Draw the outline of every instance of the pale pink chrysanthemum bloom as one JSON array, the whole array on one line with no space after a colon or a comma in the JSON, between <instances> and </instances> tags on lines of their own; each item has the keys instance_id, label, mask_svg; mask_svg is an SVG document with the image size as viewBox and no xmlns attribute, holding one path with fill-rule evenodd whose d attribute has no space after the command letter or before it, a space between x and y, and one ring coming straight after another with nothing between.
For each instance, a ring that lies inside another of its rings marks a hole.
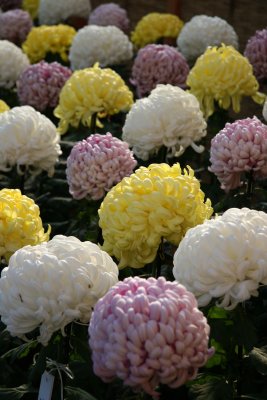
<instances>
[{"instance_id":1,"label":"pale pink chrysanthemum bloom","mask_svg":"<svg viewBox=\"0 0 267 400\"><path fill-rule=\"evenodd\" d=\"M67 161L67 166L66 173L70 194L76 199L81 199L87 197L94 200L98 200L104 197L107 191L122 180L125 176L129 176L133 171L137 163L133 156L133 152L129 150L128 144L111 135L111 133L107 133L106 135L94 134L76 144L72 149Z\"/></svg>"},{"instance_id":2,"label":"pale pink chrysanthemum bloom","mask_svg":"<svg viewBox=\"0 0 267 400\"><path fill-rule=\"evenodd\" d=\"M17 45L21 45L25 40L33 25L33 23L29 13L20 9L14 9L16 10L11 10L0 14L0 39L9 40Z\"/></svg>"},{"instance_id":3,"label":"pale pink chrysanthemum bloom","mask_svg":"<svg viewBox=\"0 0 267 400\"><path fill-rule=\"evenodd\" d=\"M210 155L211 167L208 169L215 174L220 182L222 188L227 192L238 187L242 184L241 179L243 174L247 172L252 172L254 178L267 178L267 126L261 122L255 115L253 118L247 118L242 120L238 120L233 123L227 123L223 129L212 139L211 144Z\"/></svg>"},{"instance_id":4,"label":"pale pink chrysanthemum bloom","mask_svg":"<svg viewBox=\"0 0 267 400\"><path fill-rule=\"evenodd\" d=\"M44 61L39 62L39 63L29 66L20 76L17 82L17 93L19 101L21 105L30 105L37 110L42 111L49 107L54 108L58 105L59 94L66 81L71 76L72 72L70 69L56 62L48 63Z\"/></svg>"},{"instance_id":5,"label":"pale pink chrysanthemum bloom","mask_svg":"<svg viewBox=\"0 0 267 400\"><path fill-rule=\"evenodd\" d=\"M245 57L247 57L249 61L252 65L254 74L258 80L262 80L267 78L267 29L265 29L256 31L255 35L250 38L247 43L244 53Z\"/></svg>"},{"instance_id":6,"label":"pale pink chrysanthemum bloom","mask_svg":"<svg viewBox=\"0 0 267 400\"><path fill-rule=\"evenodd\" d=\"M114 286L96 303L89 327L89 344L92 350L93 367L96 375L100 377L103 381L108 382L117 377L123 380L124 384L130 386L135 390L142 390L158 399L159 395L156 389L159 384L165 384L173 388L177 388L195 377L199 367L203 366L213 354L214 350L208 347L209 333L210 329L206 319L202 313L197 307L197 302L193 294L177 282L166 281L164 277L144 279L136 276L125 279Z\"/></svg>"},{"instance_id":7,"label":"pale pink chrysanthemum bloom","mask_svg":"<svg viewBox=\"0 0 267 400\"><path fill-rule=\"evenodd\" d=\"M110 2L112 3L106 3L99 6L94 9L91 13L89 17L88 24L92 25L107 26L112 25L117 27L126 33L129 29L130 23L126 10L117 4Z\"/></svg>"},{"instance_id":8,"label":"pale pink chrysanthemum bloom","mask_svg":"<svg viewBox=\"0 0 267 400\"><path fill-rule=\"evenodd\" d=\"M132 72L131 83L136 86L138 98L149 94L158 84L169 84L176 86L185 87L186 78L189 72L189 67L183 55L176 49L168 45L154 44L149 44L138 51L138 53L132 68Z\"/></svg>"},{"instance_id":9,"label":"pale pink chrysanthemum bloom","mask_svg":"<svg viewBox=\"0 0 267 400\"><path fill-rule=\"evenodd\" d=\"M22 0L0 0L0 9L4 12L12 9L16 9L21 8L22 4Z\"/></svg>"}]
</instances>

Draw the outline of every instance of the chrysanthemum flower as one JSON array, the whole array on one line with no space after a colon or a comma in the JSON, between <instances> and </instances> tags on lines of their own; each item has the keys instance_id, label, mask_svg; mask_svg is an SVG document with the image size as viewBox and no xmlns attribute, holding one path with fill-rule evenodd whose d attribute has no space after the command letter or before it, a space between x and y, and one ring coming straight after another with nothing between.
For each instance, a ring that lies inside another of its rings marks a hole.
<instances>
[{"instance_id":1,"label":"chrysanthemum flower","mask_svg":"<svg viewBox=\"0 0 267 400\"><path fill-rule=\"evenodd\" d=\"M144 160L148 159L150 155L157 153L161 146L166 146L173 156L177 151L180 156L188 146L192 146L195 151L202 151L202 147L199 147L194 143L206 135L206 124L198 102L195 96L177 87L170 85L163 85L159 84L151 93L149 97L137 100L127 115L123 131L122 137L133 149L134 153L138 157Z\"/></svg>"},{"instance_id":2,"label":"chrysanthemum flower","mask_svg":"<svg viewBox=\"0 0 267 400\"><path fill-rule=\"evenodd\" d=\"M187 231L174 256L174 265L173 272L177 281L182 284L197 297L199 306L205 306L214 298L218 298L218 305L225 308L232 309L238 304L248 299L252 296L257 296L260 284L267 284L267 255L266 251L267 231L267 214L260 211L250 210L246 208L240 209L233 208L226 211L223 215L208 221Z\"/></svg>"},{"instance_id":3,"label":"chrysanthemum flower","mask_svg":"<svg viewBox=\"0 0 267 400\"><path fill-rule=\"evenodd\" d=\"M0 87L9 89L15 86L16 81L19 75L28 67L30 63L28 57L23 53L21 49L14 44L7 40L0 40Z\"/></svg>"},{"instance_id":4,"label":"chrysanthemum flower","mask_svg":"<svg viewBox=\"0 0 267 400\"><path fill-rule=\"evenodd\" d=\"M61 22L65 21L70 17L74 16L83 18L87 21L91 9L91 5L90 0L44 0L40 0L38 16L41 25L55 25Z\"/></svg>"},{"instance_id":5,"label":"chrysanthemum flower","mask_svg":"<svg viewBox=\"0 0 267 400\"><path fill-rule=\"evenodd\" d=\"M212 215L212 207L209 199L204 202L204 194L201 190L199 181L195 178L193 170L189 167L183 171L178 163L171 167L166 164L151 164L148 168L142 167L129 177L125 178L108 192L99 209L100 224L104 240L103 249L120 260L119 267L129 266L135 268L139 268L154 260L159 246L163 238L174 244L178 245L181 239L189 228L201 223Z\"/></svg>"},{"instance_id":6,"label":"chrysanthemum flower","mask_svg":"<svg viewBox=\"0 0 267 400\"><path fill-rule=\"evenodd\" d=\"M17 9L21 8L22 2L22 0L0 0L0 10L4 11L3 12L13 9Z\"/></svg>"},{"instance_id":7,"label":"chrysanthemum flower","mask_svg":"<svg viewBox=\"0 0 267 400\"><path fill-rule=\"evenodd\" d=\"M94 200L102 199L108 190L113 186L119 182L126 176L130 175L137 163L129 149L128 144L108 133L105 135L95 134L90 136L86 139L79 142L73 147L67 161L67 166L66 173L69 186L70 192L75 199L81 199L88 196Z\"/></svg>"},{"instance_id":8,"label":"chrysanthemum flower","mask_svg":"<svg viewBox=\"0 0 267 400\"><path fill-rule=\"evenodd\" d=\"M145 47L144 46L151 43L156 43L159 39L164 38L170 38L168 37L176 38L180 32L183 26L183 21L179 19L176 15L164 13L149 13L142 18L137 24L134 30L131 35L131 40L137 48Z\"/></svg>"},{"instance_id":9,"label":"chrysanthemum flower","mask_svg":"<svg viewBox=\"0 0 267 400\"><path fill-rule=\"evenodd\" d=\"M25 41L22 46L23 50L28 56L32 64L40 61L44 59L48 53L58 54L64 62L68 60L68 52L72 42L73 38L76 33L75 29L67 25L60 24L55 26L47 26L45 25L32 28Z\"/></svg>"},{"instance_id":10,"label":"chrysanthemum flower","mask_svg":"<svg viewBox=\"0 0 267 400\"><path fill-rule=\"evenodd\" d=\"M245 49L244 54L252 65L254 74L259 81L261 81L267 78L267 28L262 30L256 31L255 35L250 38L247 43Z\"/></svg>"},{"instance_id":11,"label":"chrysanthemum flower","mask_svg":"<svg viewBox=\"0 0 267 400\"><path fill-rule=\"evenodd\" d=\"M152 277L146 280L139 277L130 277L112 287L105 296L96 303L89 327L89 342L92 352L94 373L107 383L116 377L122 379L125 385L131 386L135 390L141 390L158 399L161 394L155 391L159 384L165 384L172 388L176 388L195 378L199 367L203 366L213 354L214 350L208 346L210 328L205 317L197 307L197 303L195 297L181 285L176 282L168 282L162 277L156 279Z\"/></svg>"},{"instance_id":12,"label":"chrysanthemum flower","mask_svg":"<svg viewBox=\"0 0 267 400\"><path fill-rule=\"evenodd\" d=\"M72 73L70 69L56 62L51 63L47 63L44 61L41 62L28 67L20 76L17 82L17 93L20 104L29 105L33 106L37 110L42 111L49 107L53 108L57 106L60 92L65 83Z\"/></svg>"},{"instance_id":13,"label":"chrysanthemum flower","mask_svg":"<svg viewBox=\"0 0 267 400\"><path fill-rule=\"evenodd\" d=\"M22 9L28 12L33 20L37 17L38 13L39 5L39 0L23 0L22 3Z\"/></svg>"},{"instance_id":14,"label":"chrysanthemum flower","mask_svg":"<svg viewBox=\"0 0 267 400\"><path fill-rule=\"evenodd\" d=\"M228 109L232 105L234 112L240 112L240 103L243 96L251 96L254 101L260 104L264 103L265 95L258 93L259 85L253 74L252 66L247 59L231 46L222 45L221 47L211 47L206 50L204 54L197 59L196 63L189 73L187 80L187 84L190 88L190 92L194 94L198 99L207 118L214 113L214 102L217 101L219 106L224 109Z\"/></svg>"},{"instance_id":15,"label":"chrysanthemum flower","mask_svg":"<svg viewBox=\"0 0 267 400\"><path fill-rule=\"evenodd\" d=\"M55 126L47 117L39 113L29 106L24 106L20 107L15 107L10 110L0 114L0 170L5 171L10 170L13 166L17 166L18 173L22 173L21 166L25 167L31 174L37 174L44 170L49 174L47 175L52 176L54 172L54 167L61 152L59 144L60 138Z\"/></svg>"},{"instance_id":16,"label":"chrysanthemum flower","mask_svg":"<svg viewBox=\"0 0 267 400\"><path fill-rule=\"evenodd\" d=\"M193 62L202 54L203 54L208 46L220 46L222 42L226 45L231 45L238 50L238 37L233 27L225 20L217 16L213 17L205 15L197 15L184 25L177 39L177 46L188 61Z\"/></svg>"},{"instance_id":17,"label":"chrysanthemum flower","mask_svg":"<svg viewBox=\"0 0 267 400\"><path fill-rule=\"evenodd\" d=\"M18 45L20 45L26 38L33 25L32 20L28 12L18 9L14 10L11 10L0 14L0 39L8 40Z\"/></svg>"},{"instance_id":18,"label":"chrysanthemum flower","mask_svg":"<svg viewBox=\"0 0 267 400\"><path fill-rule=\"evenodd\" d=\"M72 321L80 321L88 324L94 304L118 281L118 268L109 255L99 249L97 245L88 241L82 242L77 238L58 235L48 242L35 246L27 246L19 250L11 257L8 267L2 271L0 282L0 313L2 322L7 325L7 329L12 336L23 337L38 327L40 334L37 340L46 346L53 333L60 329L64 335L64 327Z\"/></svg>"},{"instance_id":19,"label":"chrysanthemum flower","mask_svg":"<svg viewBox=\"0 0 267 400\"><path fill-rule=\"evenodd\" d=\"M263 108L262 113L263 117L265 120L266 122L267 120L267 100L266 98Z\"/></svg>"},{"instance_id":20,"label":"chrysanthemum flower","mask_svg":"<svg viewBox=\"0 0 267 400\"><path fill-rule=\"evenodd\" d=\"M39 208L31 198L21 194L20 190L16 189L2 189L0 192L0 256L8 260L15 251L27 245L36 245L49 239L50 228L45 233L40 216L40 212ZM1 299L0 303L3 307L3 302Z\"/></svg>"},{"instance_id":21,"label":"chrysanthemum flower","mask_svg":"<svg viewBox=\"0 0 267 400\"><path fill-rule=\"evenodd\" d=\"M131 83L136 86L138 97L142 97L149 94L158 84L168 84L180 86L184 86L189 71L189 67L183 55L173 47L166 45L154 44L150 44L139 50L134 62L132 69Z\"/></svg>"},{"instance_id":22,"label":"chrysanthemum flower","mask_svg":"<svg viewBox=\"0 0 267 400\"><path fill-rule=\"evenodd\" d=\"M93 66L97 61L103 67L121 64L131 59L133 55L132 43L131 43L126 35L118 28L114 26L103 26L89 25L79 30L75 36L72 43L69 54L69 58L71 63L71 68L75 70Z\"/></svg>"},{"instance_id":23,"label":"chrysanthemum flower","mask_svg":"<svg viewBox=\"0 0 267 400\"><path fill-rule=\"evenodd\" d=\"M234 123L227 123L225 127L211 140L210 156L211 166L210 171L214 173L220 181L222 189L228 192L229 190L234 189L241 185L241 181L242 175L246 172L252 172L255 178L260 178L267 177L267 126L260 122L257 117L234 121Z\"/></svg>"},{"instance_id":24,"label":"chrysanthemum flower","mask_svg":"<svg viewBox=\"0 0 267 400\"><path fill-rule=\"evenodd\" d=\"M59 100L59 104L54 111L55 116L60 119L59 127L60 133L65 133L70 125L76 127L81 123L87 126L91 124L91 118L94 113L98 113L98 117L115 114L124 111L128 111L133 103L133 95L120 76L111 69L101 69L97 65L93 67L74 72L61 91Z\"/></svg>"},{"instance_id":25,"label":"chrysanthemum flower","mask_svg":"<svg viewBox=\"0 0 267 400\"><path fill-rule=\"evenodd\" d=\"M125 32L127 32L129 28L130 22L128 18L127 11L123 8L121 8L118 4L112 3L105 3L95 8L90 14L88 24L92 25L105 26L111 26L109 25L115 26Z\"/></svg>"},{"instance_id":26,"label":"chrysanthemum flower","mask_svg":"<svg viewBox=\"0 0 267 400\"><path fill-rule=\"evenodd\" d=\"M4 112L9 110L10 108L4 101L0 99L0 113Z\"/></svg>"}]
</instances>

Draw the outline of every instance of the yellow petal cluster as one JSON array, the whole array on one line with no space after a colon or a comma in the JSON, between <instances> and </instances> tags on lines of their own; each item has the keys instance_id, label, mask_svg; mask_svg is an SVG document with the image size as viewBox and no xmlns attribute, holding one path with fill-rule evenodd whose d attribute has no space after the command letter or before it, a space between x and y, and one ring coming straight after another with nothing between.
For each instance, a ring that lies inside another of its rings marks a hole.
<instances>
[{"instance_id":1,"label":"yellow petal cluster","mask_svg":"<svg viewBox=\"0 0 267 400\"><path fill-rule=\"evenodd\" d=\"M39 4L39 0L23 0L22 5L22 9L26 11L30 14L31 18L34 19L36 18L38 14Z\"/></svg>"},{"instance_id":2,"label":"yellow petal cluster","mask_svg":"<svg viewBox=\"0 0 267 400\"><path fill-rule=\"evenodd\" d=\"M44 25L37 27L33 27L29 33L26 40L22 46L23 51L25 52L32 63L36 63L42 60L46 57L47 53L59 54L63 61L68 61L68 52L71 45L76 32L74 28L70 26L62 24L51 26Z\"/></svg>"},{"instance_id":3,"label":"yellow petal cluster","mask_svg":"<svg viewBox=\"0 0 267 400\"><path fill-rule=\"evenodd\" d=\"M266 96L258 92L259 85L253 73L253 68L247 59L231 46L227 46L223 45L219 47L209 47L202 56L197 59L196 63L189 73L186 84L190 87L190 92L196 96L199 101L206 118L212 115L215 109L214 102L217 101L220 108L227 109L232 105L234 111L239 113L242 96L251 96L254 101L260 104L264 102Z\"/></svg>"},{"instance_id":4,"label":"yellow petal cluster","mask_svg":"<svg viewBox=\"0 0 267 400\"><path fill-rule=\"evenodd\" d=\"M120 260L119 267L129 266L135 268L140 268L155 259L161 240L165 239L177 246L188 229L202 223L211 216L213 211L210 200L204 200L204 194L200 188L200 183L194 175L194 171L189 167L183 171L178 163L172 166L165 164L151 164L148 168L141 167L129 177L124 178L121 182L111 189L101 204L99 211L99 224L102 230L104 240L103 249Z\"/></svg>"},{"instance_id":5,"label":"yellow petal cluster","mask_svg":"<svg viewBox=\"0 0 267 400\"><path fill-rule=\"evenodd\" d=\"M42 242L49 240L50 228L45 233L43 227L39 208L31 198L21 194L20 190L16 189L2 189L0 192L0 258L3 257L8 261L11 255L17 250L27 245L36 245Z\"/></svg>"},{"instance_id":6,"label":"yellow petal cluster","mask_svg":"<svg viewBox=\"0 0 267 400\"><path fill-rule=\"evenodd\" d=\"M0 113L4 112L9 110L10 108L4 101L0 99Z\"/></svg>"},{"instance_id":7,"label":"yellow petal cluster","mask_svg":"<svg viewBox=\"0 0 267 400\"><path fill-rule=\"evenodd\" d=\"M60 119L59 128L60 133L65 133L68 129L69 125L76 127L81 123L86 126L90 126L92 114L98 113L98 117L102 117L108 115L112 115L120 112L129 110L133 103L133 94L119 75L113 70L108 68L102 69L96 64L94 67L76 71L72 75L67 81L61 91L59 99L59 104L54 111L54 115Z\"/></svg>"},{"instance_id":8,"label":"yellow petal cluster","mask_svg":"<svg viewBox=\"0 0 267 400\"><path fill-rule=\"evenodd\" d=\"M141 48L145 46L150 43L156 43L159 39L169 37L176 38L180 32L184 24L176 15L165 13L149 13L142 18L137 24L134 30L131 35L131 39L134 44L137 48Z\"/></svg>"}]
</instances>

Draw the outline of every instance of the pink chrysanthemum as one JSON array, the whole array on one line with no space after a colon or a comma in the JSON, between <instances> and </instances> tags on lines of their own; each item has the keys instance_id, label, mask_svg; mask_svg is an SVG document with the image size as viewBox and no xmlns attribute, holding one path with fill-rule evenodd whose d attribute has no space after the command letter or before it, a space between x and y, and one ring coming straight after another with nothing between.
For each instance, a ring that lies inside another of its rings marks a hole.
<instances>
[{"instance_id":1,"label":"pink chrysanthemum","mask_svg":"<svg viewBox=\"0 0 267 400\"><path fill-rule=\"evenodd\" d=\"M103 298L99 300L95 306L92 318L89 327L89 344L92 350L92 354L94 373L107 382L117 377L123 380L125 385L129 385L136 390L143 390L153 396L158 397L159 393L154 390L160 383L176 388L195 377L199 367L203 366L213 354L213 349L208 349L209 327L205 317L197 307L197 302L193 294L177 282L166 281L164 277L144 279L137 277L130 277L112 287Z\"/></svg>"},{"instance_id":2,"label":"pink chrysanthemum","mask_svg":"<svg viewBox=\"0 0 267 400\"><path fill-rule=\"evenodd\" d=\"M33 25L33 23L29 13L20 9L14 9L16 10L11 10L0 14L0 39L9 40L17 45L21 45L25 40L27 36Z\"/></svg>"},{"instance_id":3,"label":"pink chrysanthemum","mask_svg":"<svg viewBox=\"0 0 267 400\"><path fill-rule=\"evenodd\" d=\"M17 92L20 104L23 105L32 105L36 110L43 111L48 107L54 108L58 105L59 94L67 79L71 76L72 72L69 68L63 66L56 62L49 63L42 61L38 63L28 67L20 76L17 82Z\"/></svg>"},{"instance_id":4,"label":"pink chrysanthemum","mask_svg":"<svg viewBox=\"0 0 267 400\"><path fill-rule=\"evenodd\" d=\"M137 93L140 98L148 94L155 88L157 84L170 84L176 86L184 86L189 71L189 67L183 55L173 47L166 45L154 44L150 44L139 50L139 51L133 65L131 83L137 87Z\"/></svg>"},{"instance_id":5,"label":"pink chrysanthemum","mask_svg":"<svg viewBox=\"0 0 267 400\"><path fill-rule=\"evenodd\" d=\"M90 14L88 23L91 25L107 26L112 25L117 27L126 33L129 29L130 21L129 21L126 10L122 8L117 4L113 3L107 3L99 6L94 9Z\"/></svg>"},{"instance_id":6,"label":"pink chrysanthemum","mask_svg":"<svg viewBox=\"0 0 267 400\"><path fill-rule=\"evenodd\" d=\"M247 43L245 49L244 54L252 65L254 74L258 80L262 80L267 78L267 29L265 29L256 31L255 35L250 38Z\"/></svg>"},{"instance_id":7,"label":"pink chrysanthemum","mask_svg":"<svg viewBox=\"0 0 267 400\"><path fill-rule=\"evenodd\" d=\"M241 178L243 173L252 171L254 178L262 178L267 177L267 126L260 122L257 117L234 121L234 123L227 123L224 128L212 139L211 144L210 155L211 167L208 169L215 174L219 180L222 188L227 192L232 189L234 189L241 185Z\"/></svg>"},{"instance_id":8,"label":"pink chrysanthemum","mask_svg":"<svg viewBox=\"0 0 267 400\"><path fill-rule=\"evenodd\" d=\"M137 163L133 156L132 150L130 151L127 143L120 140L108 133L105 135L95 134L90 136L86 139L79 142L74 146L67 160L67 168L66 173L69 186L69 190L72 196L76 199L81 199L88 196L94 200L98 200L105 196L106 192L113 186L119 182L126 176L130 175Z\"/></svg>"},{"instance_id":9,"label":"pink chrysanthemum","mask_svg":"<svg viewBox=\"0 0 267 400\"><path fill-rule=\"evenodd\" d=\"M4 12L12 9L16 9L21 8L22 4L22 0L0 0L0 9Z\"/></svg>"}]
</instances>

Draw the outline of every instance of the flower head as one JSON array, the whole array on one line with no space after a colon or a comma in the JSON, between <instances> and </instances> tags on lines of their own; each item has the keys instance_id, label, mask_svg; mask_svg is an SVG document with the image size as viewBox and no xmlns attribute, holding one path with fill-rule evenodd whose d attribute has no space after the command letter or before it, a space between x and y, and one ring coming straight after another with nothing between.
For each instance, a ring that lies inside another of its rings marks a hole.
<instances>
[{"instance_id":1,"label":"flower head","mask_svg":"<svg viewBox=\"0 0 267 400\"><path fill-rule=\"evenodd\" d=\"M59 104L54 111L54 115L60 119L59 127L60 133L65 133L70 125L76 127L81 123L87 126L91 124L91 118L94 113L98 113L98 116L112 115L120 112L129 110L133 102L133 95L121 77L111 69L102 69L96 66L74 72L70 78L65 84L60 93Z\"/></svg>"},{"instance_id":2,"label":"flower head","mask_svg":"<svg viewBox=\"0 0 267 400\"><path fill-rule=\"evenodd\" d=\"M47 171L49 176L53 176L55 164L61 152L59 144L59 135L54 124L45 116L36 111L31 106L24 106L20 107L15 107L10 110L0 114L0 139L1 143L0 150L0 170L7 171L16 165L19 173L21 173L21 166L25 167L31 174L39 174L42 170Z\"/></svg>"},{"instance_id":3,"label":"flower head","mask_svg":"<svg viewBox=\"0 0 267 400\"><path fill-rule=\"evenodd\" d=\"M130 22L127 15L127 11L123 8L121 8L118 4L112 3L108 3L102 4L94 9L90 14L88 24L92 25L105 26L111 26L109 25L115 26L125 32L127 32L129 28Z\"/></svg>"},{"instance_id":4,"label":"flower head","mask_svg":"<svg viewBox=\"0 0 267 400\"><path fill-rule=\"evenodd\" d=\"M266 99L263 107L262 114L265 121L267 121L267 99Z\"/></svg>"},{"instance_id":5,"label":"flower head","mask_svg":"<svg viewBox=\"0 0 267 400\"><path fill-rule=\"evenodd\" d=\"M221 184L222 189L226 191L237 188L241 183L242 174L246 172L252 172L255 178L267 177L267 126L260 122L257 117L234 121L234 123L227 123L225 127L211 140L210 158L211 164L210 171L215 173Z\"/></svg>"},{"instance_id":6,"label":"flower head","mask_svg":"<svg viewBox=\"0 0 267 400\"><path fill-rule=\"evenodd\" d=\"M39 5L39 0L23 0L22 3L22 9L28 12L33 20L37 17L38 13Z\"/></svg>"},{"instance_id":7,"label":"flower head","mask_svg":"<svg viewBox=\"0 0 267 400\"><path fill-rule=\"evenodd\" d=\"M55 26L48 26L44 25L32 28L25 41L22 46L23 50L28 56L32 64L40 61L44 59L49 52L55 54L59 54L63 61L68 61L68 52L76 32L75 29L67 25L60 24Z\"/></svg>"},{"instance_id":8,"label":"flower head","mask_svg":"<svg viewBox=\"0 0 267 400\"><path fill-rule=\"evenodd\" d=\"M238 37L232 26L223 19L217 16L213 17L205 15L197 15L184 25L177 39L177 46L188 61L193 62L202 54L204 53L208 46L220 46L222 42L226 45L231 45L237 49L238 47Z\"/></svg>"},{"instance_id":9,"label":"flower head","mask_svg":"<svg viewBox=\"0 0 267 400\"><path fill-rule=\"evenodd\" d=\"M18 45L20 45L26 38L33 25L32 20L29 14L25 11L18 9L14 10L11 10L0 14L0 39L5 39L10 41Z\"/></svg>"},{"instance_id":10,"label":"flower head","mask_svg":"<svg viewBox=\"0 0 267 400\"><path fill-rule=\"evenodd\" d=\"M81 17L87 20L91 9L91 5L90 0L55 0L57 1L51 0L40 0L40 3L38 15L39 20L41 25L57 25L58 23L66 21L70 17L74 16Z\"/></svg>"},{"instance_id":11,"label":"flower head","mask_svg":"<svg viewBox=\"0 0 267 400\"><path fill-rule=\"evenodd\" d=\"M123 380L124 384L130 386L135 390L142 390L158 399L159 393L154 390L161 383L176 388L191 380L196 376L199 367L203 366L213 354L213 349L208 349L208 344L210 328L205 317L197 307L197 302L193 295L177 282L167 282L164 277L144 279L137 277L130 277L112 287L103 298L96 303L89 327L89 342L92 352L94 373L107 383L116 377Z\"/></svg>"},{"instance_id":12,"label":"flower head","mask_svg":"<svg viewBox=\"0 0 267 400\"><path fill-rule=\"evenodd\" d=\"M189 71L189 67L183 55L173 47L166 45L154 44L150 44L139 50L134 62L132 69L132 74L131 83L137 87L137 93L139 98L149 94L158 84L168 84L180 86L184 86Z\"/></svg>"},{"instance_id":13,"label":"flower head","mask_svg":"<svg viewBox=\"0 0 267 400\"><path fill-rule=\"evenodd\" d=\"M258 80L262 81L267 78L267 28L262 30L256 31L255 35L250 38L247 43L245 49L244 54L252 65L254 74Z\"/></svg>"},{"instance_id":14,"label":"flower head","mask_svg":"<svg viewBox=\"0 0 267 400\"><path fill-rule=\"evenodd\" d=\"M156 43L159 39L169 37L176 38L182 28L183 23L176 15L164 13L149 13L142 18L137 24L134 30L131 35L131 39L134 44L137 48L141 48L150 43Z\"/></svg>"},{"instance_id":15,"label":"flower head","mask_svg":"<svg viewBox=\"0 0 267 400\"><path fill-rule=\"evenodd\" d=\"M36 245L49 239L50 228L45 233L40 216L40 212L39 208L31 198L21 194L20 190L16 189L2 189L0 192L0 257L4 257L7 261L15 251L27 245ZM2 299L0 302L3 305Z\"/></svg>"},{"instance_id":16,"label":"flower head","mask_svg":"<svg viewBox=\"0 0 267 400\"><path fill-rule=\"evenodd\" d=\"M258 92L259 85L253 74L252 67L248 60L244 57L236 50L231 46L222 45L221 47L209 47L202 56L197 59L196 63L189 73L187 80L187 84L190 88L190 92L194 94L198 99L207 118L214 112L214 102L217 101L220 107L227 110L232 104L234 112L240 112L240 102L243 96L251 96L254 101L262 104L266 96Z\"/></svg>"},{"instance_id":17,"label":"flower head","mask_svg":"<svg viewBox=\"0 0 267 400\"><path fill-rule=\"evenodd\" d=\"M0 100L0 113L4 112L9 110L11 108L2 100Z\"/></svg>"},{"instance_id":18,"label":"flower head","mask_svg":"<svg viewBox=\"0 0 267 400\"><path fill-rule=\"evenodd\" d=\"M59 94L66 81L71 76L72 72L69 68L63 66L56 62L49 63L43 61L28 67L20 76L17 82L17 93L20 104L32 105L36 110L43 111L49 107L55 108L58 104Z\"/></svg>"},{"instance_id":19,"label":"flower head","mask_svg":"<svg viewBox=\"0 0 267 400\"><path fill-rule=\"evenodd\" d=\"M66 171L68 183L70 188L70 192L75 199L81 199L88 196L94 200L102 199L108 190L123 179L126 176L130 175L137 163L128 147L128 144L107 133L106 135L95 134L90 136L86 139L79 142L72 148L70 155L67 160L67 169Z\"/></svg>"},{"instance_id":20,"label":"flower head","mask_svg":"<svg viewBox=\"0 0 267 400\"><path fill-rule=\"evenodd\" d=\"M9 89L15 86L16 81L19 76L30 64L27 56L23 53L21 49L14 44L7 40L0 40L0 87Z\"/></svg>"},{"instance_id":21,"label":"flower head","mask_svg":"<svg viewBox=\"0 0 267 400\"><path fill-rule=\"evenodd\" d=\"M21 8L22 2L22 0L0 0L0 10L4 11L3 12L13 9L17 9Z\"/></svg>"},{"instance_id":22,"label":"flower head","mask_svg":"<svg viewBox=\"0 0 267 400\"><path fill-rule=\"evenodd\" d=\"M154 260L159 246L163 237L177 246L185 233L189 228L201 223L212 215L212 210L210 200L204 201L204 194L201 190L199 181L195 178L193 170L189 167L183 171L178 163L171 167L166 164L152 164L147 168L141 167L133 174L129 178L125 178L108 192L99 209L100 224L104 240L103 249L120 260L119 267L129 266L135 268L139 268Z\"/></svg>"},{"instance_id":23,"label":"flower head","mask_svg":"<svg viewBox=\"0 0 267 400\"><path fill-rule=\"evenodd\" d=\"M206 135L206 124L198 102L195 96L175 86L159 84L151 93L147 98L137 100L127 115L122 136L123 140L127 142L137 156L144 160L148 160L149 156L155 154L162 146L166 146L173 156L177 151L181 155L188 146L192 146L197 151L202 151L202 147L198 147L194 142L199 140Z\"/></svg>"},{"instance_id":24,"label":"flower head","mask_svg":"<svg viewBox=\"0 0 267 400\"><path fill-rule=\"evenodd\" d=\"M233 208L228 210L221 216L217 217L187 231L174 256L174 264L173 273L176 279L197 297L199 306L205 306L214 298L219 299L219 306L232 309L239 303L258 295L258 288L260 284L267 284L267 255L266 251L267 229L267 214L260 211L250 210L246 208L240 209Z\"/></svg>"},{"instance_id":25,"label":"flower head","mask_svg":"<svg viewBox=\"0 0 267 400\"><path fill-rule=\"evenodd\" d=\"M103 26L89 25L79 30L73 40L70 50L69 57L71 64L71 68L74 70L90 67L98 61L102 67L121 64L131 59L133 54L132 45L127 36L118 28L114 26ZM87 46L89 42L91 46Z\"/></svg>"},{"instance_id":26,"label":"flower head","mask_svg":"<svg viewBox=\"0 0 267 400\"><path fill-rule=\"evenodd\" d=\"M64 335L64 327L72 321L80 321L88 324L94 304L100 298L118 281L118 268L111 258L96 245L88 241L82 242L74 237L66 237L62 235L57 235L51 241L34 246L27 246L19 250L11 257L8 267L2 271L0 282L0 314L3 323L7 325L7 330L14 336L23 337L38 327L40 334L37 340L46 346L53 333L60 329Z\"/></svg>"}]
</instances>

